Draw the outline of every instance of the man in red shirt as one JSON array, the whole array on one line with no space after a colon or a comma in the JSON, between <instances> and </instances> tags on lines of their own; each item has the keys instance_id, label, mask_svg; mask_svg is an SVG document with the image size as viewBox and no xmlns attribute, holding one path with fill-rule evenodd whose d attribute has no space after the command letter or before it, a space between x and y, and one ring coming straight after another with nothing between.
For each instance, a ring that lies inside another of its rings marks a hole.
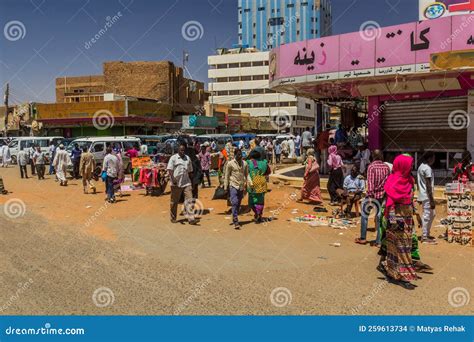
<instances>
[{"instance_id":1,"label":"man in red shirt","mask_svg":"<svg viewBox=\"0 0 474 342\"><path fill-rule=\"evenodd\" d=\"M316 149L318 152L319 156L318 160L320 167L320 174L327 174L327 163L329 143L330 131L331 128L330 125L326 125L326 130L321 132L317 137L316 140Z\"/></svg>"},{"instance_id":2,"label":"man in red shirt","mask_svg":"<svg viewBox=\"0 0 474 342\"><path fill-rule=\"evenodd\" d=\"M367 243L366 237L367 235L368 219L373 208L376 209L376 232L377 230L376 244L380 245L381 241L380 226L380 220L379 216L382 205L383 199L385 193L384 188L385 183L390 173L390 167L383 162L383 153L379 150L375 150L372 154L373 162L368 166L367 173L367 195L362 204L361 233L361 237L355 240L356 243L363 244Z\"/></svg>"}]
</instances>

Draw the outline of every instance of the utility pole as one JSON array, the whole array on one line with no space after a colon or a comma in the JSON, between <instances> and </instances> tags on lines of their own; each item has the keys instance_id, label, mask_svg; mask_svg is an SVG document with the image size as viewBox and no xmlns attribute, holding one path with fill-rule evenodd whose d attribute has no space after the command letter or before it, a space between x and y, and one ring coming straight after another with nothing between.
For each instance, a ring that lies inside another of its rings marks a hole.
<instances>
[{"instance_id":1,"label":"utility pole","mask_svg":"<svg viewBox=\"0 0 474 342\"><path fill-rule=\"evenodd\" d=\"M9 83L7 83L6 86L4 97L5 115L5 123L4 121L5 127L5 135L7 135L8 125L9 104Z\"/></svg>"},{"instance_id":2,"label":"utility pole","mask_svg":"<svg viewBox=\"0 0 474 342\"><path fill-rule=\"evenodd\" d=\"M186 64L189 60L189 53L184 50L183 51L183 76L186 77Z\"/></svg>"}]
</instances>

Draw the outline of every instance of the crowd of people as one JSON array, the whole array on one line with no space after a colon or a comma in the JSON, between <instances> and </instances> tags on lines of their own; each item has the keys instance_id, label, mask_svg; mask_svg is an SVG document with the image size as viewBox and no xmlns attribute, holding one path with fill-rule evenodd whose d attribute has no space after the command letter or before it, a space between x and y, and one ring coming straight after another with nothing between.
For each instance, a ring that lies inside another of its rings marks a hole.
<instances>
[{"instance_id":1,"label":"crowd of people","mask_svg":"<svg viewBox=\"0 0 474 342\"><path fill-rule=\"evenodd\" d=\"M408 154L398 155L391 164L385 160L382 150L369 150L364 140L354 129L348 135L341 125L332 138L329 127L314 139L308 128L301 136L280 141L257 137L250 142L248 148L239 142L236 147L233 141L229 141L220 151L213 141L201 144L185 139L178 139L178 151L170 157L166 166L170 183L170 223L178 222L178 205L184 203L184 215L190 224L195 225L198 221L193 208L199 196L198 191L199 185L211 187L212 154L218 150L218 189L229 202L232 214L232 224L237 231L242 228L239 218L244 197L248 194L248 206L253 212L255 224L264 222L265 197L268 191L268 179L274 164L279 162L281 154L288 158L300 156L304 166L303 184L299 201L306 201L317 206L325 207L320 185L320 175L328 174L327 188L329 195L329 205L339 207L332 212L339 217L346 218L361 216L360 236L354 240L356 244L378 246L381 259L378 268L389 279L408 289L415 289L412 281L417 279L417 272L432 269L422 262L418 244L437 244L437 240L431 233L436 207L434 192L435 179L433 169L436 158L433 152L424 152L415 177L411 174L415 169L414 158ZM82 179L84 193L97 192L95 183L100 177L105 183L107 201L114 204L116 191L125 180L122 153L131 159L147 153L145 146L134 146L124 152L112 145L107 146L105 157L101 165L97 165L93 155L86 146L82 149L76 143L69 153L63 144L55 145L51 142L48 158L41 148L33 145L18 152L17 160L21 178L28 178L28 169L41 180L45 179L46 167L49 163L49 172L61 186L68 186L68 166L74 179ZM453 179L465 183L473 180L471 153L465 152L453 172ZM374 241L367 240L369 216L375 210L376 237ZM0 150L2 158L2 167L8 167L11 161L7 145L3 145ZM417 234L417 225L421 232L421 239Z\"/></svg>"}]
</instances>

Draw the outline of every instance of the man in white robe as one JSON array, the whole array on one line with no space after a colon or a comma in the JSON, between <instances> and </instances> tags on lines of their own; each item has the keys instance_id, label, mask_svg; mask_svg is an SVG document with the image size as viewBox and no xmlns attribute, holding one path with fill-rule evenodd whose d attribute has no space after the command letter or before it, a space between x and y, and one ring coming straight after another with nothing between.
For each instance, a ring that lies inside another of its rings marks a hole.
<instances>
[{"instance_id":1,"label":"man in white robe","mask_svg":"<svg viewBox=\"0 0 474 342\"><path fill-rule=\"evenodd\" d=\"M67 186L67 181L66 177L67 173L67 167L72 164L72 162L68 152L65 149L64 145L62 143L59 147L59 149L56 153L53 163L54 167L56 171L56 176L60 182L60 186Z\"/></svg>"},{"instance_id":2,"label":"man in white robe","mask_svg":"<svg viewBox=\"0 0 474 342\"><path fill-rule=\"evenodd\" d=\"M6 144L0 147L0 154L2 158L2 167L8 167L11 161L11 156L9 147Z\"/></svg>"}]
</instances>

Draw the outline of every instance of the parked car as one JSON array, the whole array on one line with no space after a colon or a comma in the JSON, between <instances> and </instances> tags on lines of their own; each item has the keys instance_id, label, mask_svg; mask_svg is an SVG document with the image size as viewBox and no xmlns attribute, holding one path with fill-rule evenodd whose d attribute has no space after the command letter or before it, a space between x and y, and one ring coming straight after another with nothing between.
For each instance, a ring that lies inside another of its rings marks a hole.
<instances>
[{"instance_id":1,"label":"parked car","mask_svg":"<svg viewBox=\"0 0 474 342\"><path fill-rule=\"evenodd\" d=\"M40 146L41 149L46 155L49 159L49 147L51 140L56 145L65 138L62 137L56 136L52 137L18 137L12 140L9 144L10 152L13 164L16 164L17 160L18 151L28 148L33 144L36 146Z\"/></svg>"},{"instance_id":2,"label":"parked car","mask_svg":"<svg viewBox=\"0 0 474 342\"><path fill-rule=\"evenodd\" d=\"M67 148L67 152L71 152L76 142L82 150L85 145L94 156L97 166L101 167L106 154L106 149L109 145L113 148L119 148L122 152L123 167L126 173L130 173L132 168L130 158L125 155L125 152L130 149L134 146L140 144L140 139L135 137L95 137L83 138L77 139L71 142ZM68 167L68 172L72 172L72 167Z\"/></svg>"},{"instance_id":3,"label":"parked car","mask_svg":"<svg viewBox=\"0 0 474 342\"><path fill-rule=\"evenodd\" d=\"M242 140L244 141L244 146L247 150L250 146L250 141L254 139L255 139L256 135L255 134L239 133L237 134L232 134L233 141L234 146L239 147L239 143L241 139Z\"/></svg>"},{"instance_id":4,"label":"parked car","mask_svg":"<svg viewBox=\"0 0 474 342\"><path fill-rule=\"evenodd\" d=\"M233 137L229 134L209 134L205 135L200 135L194 138L195 139L200 143L198 144L202 144L206 142L216 141L217 146L218 150L219 150L223 149L228 141L231 140L233 143Z\"/></svg>"},{"instance_id":5,"label":"parked car","mask_svg":"<svg viewBox=\"0 0 474 342\"><path fill-rule=\"evenodd\" d=\"M160 144L164 143L168 140L176 137L170 134L167 134L163 135L140 135L134 136L140 139L141 143L147 145L148 149L148 154L152 154L155 148L157 148L158 144Z\"/></svg>"}]
</instances>

